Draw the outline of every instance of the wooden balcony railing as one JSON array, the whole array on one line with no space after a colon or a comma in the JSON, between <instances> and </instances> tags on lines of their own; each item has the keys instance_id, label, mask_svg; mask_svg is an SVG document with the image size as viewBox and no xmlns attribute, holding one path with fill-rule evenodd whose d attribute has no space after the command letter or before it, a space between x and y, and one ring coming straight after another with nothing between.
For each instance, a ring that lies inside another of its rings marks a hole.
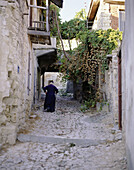
<instances>
[{"instance_id":1,"label":"wooden balcony railing","mask_svg":"<svg viewBox=\"0 0 134 170\"><path fill-rule=\"evenodd\" d=\"M46 31L47 33L46 26L46 22L42 21L32 21L32 25L28 28L32 30Z\"/></svg>"}]
</instances>

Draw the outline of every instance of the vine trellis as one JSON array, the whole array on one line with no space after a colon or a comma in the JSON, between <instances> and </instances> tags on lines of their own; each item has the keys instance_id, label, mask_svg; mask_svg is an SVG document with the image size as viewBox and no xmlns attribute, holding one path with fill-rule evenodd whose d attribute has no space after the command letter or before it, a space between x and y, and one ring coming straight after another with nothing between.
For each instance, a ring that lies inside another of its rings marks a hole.
<instances>
[{"instance_id":1,"label":"vine trellis","mask_svg":"<svg viewBox=\"0 0 134 170\"><path fill-rule=\"evenodd\" d=\"M78 47L73 50L68 51L66 52L67 56L65 54L62 59L58 58L61 60L62 64L60 67L60 72L62 72L64 76L63 75L63 79L70 80L72 80L76 82L80 80L82 80L83 83L87 82L87 85L91 86L90 90L85 93L89 94L93 93L90 91L95 91L94 96L90 95L94 100L98 100L96 96L99 96L99 93L101 93L101 89L99 89L96 85L96 81L98 70L102 75L104 74L106 69L108 69L107 55L112 53L112 49L113 50L118 46L118 42L122 40L122 34L123 33L118 30L111 29L105 30L100 29L98 30L88 30L86 26L86 21L78 18L75 18L67 22L68 21L66 21L62 23L61 24L60 19L58 19L59 23L58 30L60 29L60 31L62 39L69 39L69 40L74 38L78 40L80 42L79 43ZM56 30L54 26L51 28L53 33L53 27ZM55 13L56 15L56 10Z\"/></svg>"}]
</instances>

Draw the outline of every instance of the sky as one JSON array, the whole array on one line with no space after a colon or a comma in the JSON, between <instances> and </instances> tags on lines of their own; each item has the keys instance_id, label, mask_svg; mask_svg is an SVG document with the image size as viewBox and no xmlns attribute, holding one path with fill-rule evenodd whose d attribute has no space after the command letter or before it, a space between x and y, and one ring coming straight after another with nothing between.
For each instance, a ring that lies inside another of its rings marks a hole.
<instances>
[{"instance_id":1,"label":"sky","mask_svg":"<svg viewBox=\"0 0 134 170\"><path fill-rule=\"evenodd\" d=\"M63 0L63 8L62 8L60 13L62 21L64 22L65 21L70 21L68 20L73 19L77 11L78 13L83 7L84 9L86 5L87 6L86 11L89 9L90 1L91 0Z\"/></svg>"}]
</instances>

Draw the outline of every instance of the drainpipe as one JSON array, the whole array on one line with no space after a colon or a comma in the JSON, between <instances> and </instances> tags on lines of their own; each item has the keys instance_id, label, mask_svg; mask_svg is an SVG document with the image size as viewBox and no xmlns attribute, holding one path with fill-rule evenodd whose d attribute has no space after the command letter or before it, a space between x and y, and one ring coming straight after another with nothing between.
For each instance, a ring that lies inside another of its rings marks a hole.
<instances>
[{"instance_id":1,"label":"drainpipe","mask_svg":"<svg viewBox=\"0 0 134 170\"><path fill-rule=\"evenodd\" d=\"M122 84L121 81L122 83L121 76L121 51L119 52L118 61L118 105L119 119L119 129L122 130L122 89L121 88Z\"/></svg>"}]
</instances>

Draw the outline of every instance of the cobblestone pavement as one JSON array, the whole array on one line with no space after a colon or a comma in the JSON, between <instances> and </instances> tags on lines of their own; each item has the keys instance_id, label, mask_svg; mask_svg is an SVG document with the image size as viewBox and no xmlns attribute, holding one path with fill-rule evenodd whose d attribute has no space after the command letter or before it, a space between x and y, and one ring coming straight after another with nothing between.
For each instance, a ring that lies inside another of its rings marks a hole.
<instances>
[{"instance_id":1,"label":"cobblestone pavement","mask_svg":"<svg viewBox=\"0 0 134 170\"><path fill-rule=\"evenodd\" d=\"M124 144L122 140L122 133L118 129L114 128L112 114L104 112L100 112L90 111L83 114L80 110L80 104L76 101L66 97L57 97L57 104L56 111L52 113L43 112L43 103L41 102L39 103L40 107L38 106L32 113L26 126L26 129L21 131L21 132L18 136L18 140L16 145L12 146L4 146L0 153L0 170L127 170L127 166L125 154L125 148Z\"/></svg>"}]
</instances>

